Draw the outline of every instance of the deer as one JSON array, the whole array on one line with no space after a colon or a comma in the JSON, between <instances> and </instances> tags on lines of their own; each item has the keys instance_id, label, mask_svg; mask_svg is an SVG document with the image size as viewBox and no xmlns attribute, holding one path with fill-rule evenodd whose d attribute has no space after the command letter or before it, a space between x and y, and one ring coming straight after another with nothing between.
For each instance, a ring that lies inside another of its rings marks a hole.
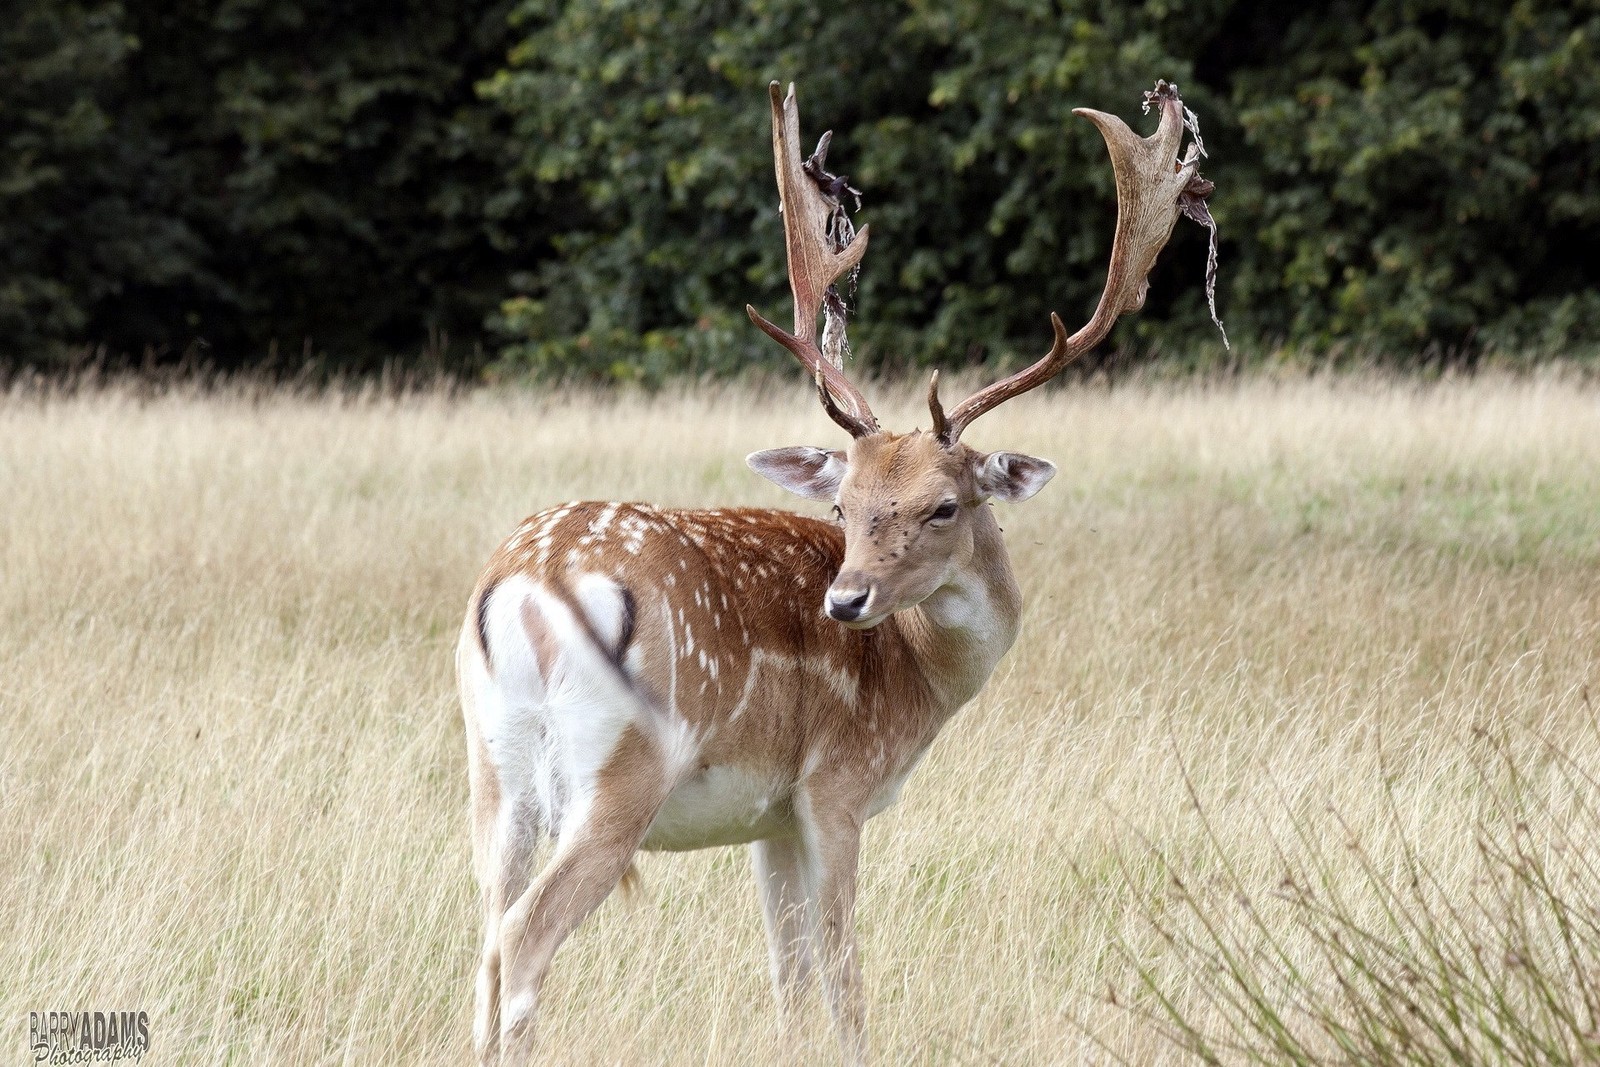
<instances>
[{"instance_id":1,"label":"deer","mask_svg":"<svg viewBox=\"0 0 1600 1067\"><path fill-rule=\"evenodd\" d=\"M842 322L827 308L835 282L862 262L871 230L839 226L840 196L855 190L822 169L829 136L803 161L795 90L769 86L775 163L793 304L792 333L745 308L754 325L793 354L811 378L825 413L851 437L846 447L780 447L746 457L753 471L800 497L833 505L833 522L780 510L738 507L678 511L634 502L568 502L530 516L496 549L471 594L455 656L467 745L474 873L481 890L484 932L476 979L473 1038L479 1062L525 1062L533 1053L541 988L559 946L617 887L635 878L635 854L748 844L780 1016L792 1020L813 974L819 975L845 1063L866 1061L865 1005L853 925L862 825L890 806L941 730L983 687L1018 635L1023 603L991 501L1024 502L1056 473L1049 461L1009 451L980 452L961 440L971 423L1013 397L1042 386L1144 304L1150 271L1181 213L1202 212L1212 185L1198 176L1198 134L1179 159L1185 125L1194 126L1174 87L1159 81L1144 103L1161 111L1157 131L1142 138L1111 113L1076 108L1103 135L1115 177L1117 216L1105 286L1090 320L1072 335L1052 312L1053 343L1044 357L944 410L935 371L927 394L931 428L886 432L841 366ZM552 850L536 875L532 859L544 836ZM829 310L820 344L818 310Z\"/></svg>"}]
</instances>

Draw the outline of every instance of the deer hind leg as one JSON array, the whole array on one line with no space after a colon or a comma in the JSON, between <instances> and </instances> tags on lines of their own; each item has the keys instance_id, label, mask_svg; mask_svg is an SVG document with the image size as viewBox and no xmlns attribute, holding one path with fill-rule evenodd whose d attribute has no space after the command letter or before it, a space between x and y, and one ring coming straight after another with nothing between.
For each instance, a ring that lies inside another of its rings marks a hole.
<instances>
[{"instance_id":1,"label":"deer hind leg","mask_svg":"<svg viewBox=\"0 0 1600 1067\"><path fill-rule=\"evenodd\" d=\"M755 841L751 847L753 868L762 907L763 920L769 951L771 977L778 1006L786 1024L792 1022L808 983L813 964L809 935L809 892L805 881L806 871L800 843L792 838Z\"/></svg>"},{"instance_id":2,"label":"deer hind leg","mask_svg":"<svg viewBox=\"0 0 1600 1067\"><path fill-rule=\"evenodd\" d=\"M503 915L500 927L501 983L501 1044L507 1063L522 1064L532 1055L537 1000L553 957L565 938L610 894L630 868L634 854L678 778L658 748L632 726L626 730L596 779L592 801L586 813L576 813L562 832L555 854L534 882Z\"/></svg>"},{"instance_id":3,"label":"deer hind leg","mask_svg":"<svg viewBox=\"0 0 1600 1067\"><path fill-rule=\"evenodd\" d=\"M497 1062L500 1031L501 929L504 911L526 892L531 877L534 852L551 819L553 798L548 772L552 756L547 735L536 712L547 696L543 677L549 666L540 662L539 651L517 630L508 630L506 612L492 601L471 607L457 650L457 673L466 731L469 781L471 796L473 865L482 900L484 936L475 986L473 1036L476 1055L483 1065ZM521 628L514 615L509 622ZM495 590L484 593L485 602Z\"/></svg>"},{"instance_id":4,"label":"deer hind leg","mask_svg":"<svg viewBox=\"0 0 1600 1067\"><path fill-rule=\"evenodd\" d=\"M484 937L476 983L473 1034L475 1049L481 1063L493 1063L497 1058L500 1027L501 929L503 916L508 907L527 891L538 833L531 821L518 819L509 808L489 818L489 825L476 828L474 837L487 839L479 876L484 918Z\"/></svg>"},{"instance_id":5,"label":"deer hind leg","mask_svg":"<svg viewBox=\"0 0 1600 1067\"><path fill-rule=\"evenodd\" d=\"M527 890L535 851L543 819L506 791L504 777L489 757L487 747L472 723L468 722L469 774L472 802L474 872L480 888L484 933L475 987L473 1042L480 1063L489 1064L497 1059L500 1024L501 923L504 911Z\"/></svg>"}]
</instances>

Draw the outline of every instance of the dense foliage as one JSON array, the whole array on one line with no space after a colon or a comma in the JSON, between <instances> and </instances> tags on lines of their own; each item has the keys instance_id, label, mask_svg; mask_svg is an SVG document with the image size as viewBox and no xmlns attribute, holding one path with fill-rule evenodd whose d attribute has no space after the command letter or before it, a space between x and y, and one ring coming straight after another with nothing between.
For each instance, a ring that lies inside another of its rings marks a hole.
<instances>
[{"instance_id":1,"label":"dense foliage","mask_svg":"<svg viewBox=\"0 0 1600 1067\"><path fill-rule=\"evenodd\" d=\"M128 0L124 2L25 2L20 20L0 28L6 76L0 79L0 257L0 352L18 360L48 363L103 346L113 357L198 358L235 366L269 360L281 345L285 362L297 367L309 353L355 368L442 349L447 336L469 351L504 284L509 222L526 232L517 195L503 192L503 124L474 98L473 84L501 63L511 37L504 3L418 0L324 4L278 0Z\"/></svg>"},{"instance_id":2,"label":"dense foliage","mask_svg":"<svg viewBox=\"0 0 1600 1067\"><path fill-rule=\"evenodd\" d=\"M1223 239L1220 307L1240 347L1376 353L1398 361L1571 351L1600 343L1600 260L1586 252L1600 231L1600 88L1595 83L1600 6L1540 0L1355 0L1308 6L1210 0L1194 3L910 2L842 7L805 0L648 0L371 3L23 0L21 17L1 28L0 131L0 358L37 364L91 350L163 356L196 351L227 366L313 354L345 367L442 355L453 366L479 367L478 346L504 370L654 379L681 370L722 372L782 354L756 339L741 310L748 301L781 318L786 295L763 90L769 79L799 80L805 133L837 130L831 161L867 193L860 219L874 227L852 335L861 358L882 366L1014 358L1044 343L1048 309L1086 315L1098 292L1112 224L1111 178L1096 132L1069 112L1084 103L1136 117L1139 93L1159 76L1177 81L1203 122ZM1221 351L1201 294L1205 233L1183 222L1154 274L1150 304L1114 336L1127 352L1203 361Z\"/></svg>"}]
</instances>

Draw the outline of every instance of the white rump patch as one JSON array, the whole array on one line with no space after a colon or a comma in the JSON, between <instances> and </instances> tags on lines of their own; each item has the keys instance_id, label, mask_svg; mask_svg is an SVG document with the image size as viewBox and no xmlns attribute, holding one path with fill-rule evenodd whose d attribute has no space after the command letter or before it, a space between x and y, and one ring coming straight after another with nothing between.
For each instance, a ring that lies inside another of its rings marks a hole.
<instances>
[{"instance_id":1,"label":"white rump patch","mask_svg":"<svg viewBox=\"0 0 1600 1067\"><path fill-rule=\"evenodd\" d=\"M607 653L619 644L626 621L624 592L611 578L596 574L574 575L570 594L607 650L598 649L563 597L519 574L506 579L492 591L483 614L494 673L472 677L478 726L499 776L508 816L524 805L536 808L554 837L585 819L593 801L599 772L612 757L625 730L632 724L658 746L670 775L679 776L698 756L697 738L688 723L674 714L651 708L621 676ZM534 650L536 634L542 656Z\"/></svg>"},{"instance_id":2,"label":"white rump patch","mask_svg":"<svg viewBox=\"0 0 1600 1067\"><path fill-rule=\"evenodd\" d=\"M626 596L623 590L612 578L598 574L588 573L579 576L573 583L573 594L587 617L596 634L609 650L618 651L626 626Z\"/></svg>"}]
</instances>

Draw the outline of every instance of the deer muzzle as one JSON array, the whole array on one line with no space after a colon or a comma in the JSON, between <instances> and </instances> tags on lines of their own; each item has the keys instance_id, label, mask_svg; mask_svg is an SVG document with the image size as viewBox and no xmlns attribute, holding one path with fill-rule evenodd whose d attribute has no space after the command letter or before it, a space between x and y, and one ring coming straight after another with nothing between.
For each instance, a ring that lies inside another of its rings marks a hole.
<instances>
[{"instance_id":1,"label":"deer muzzle","mask_svg":"<svg viewBox=\"0 0 1600 1067\"><path fill-rule=\"evenodd\" d=\"M840 574L828 591L825 600L825 611L828 616L838 622L849 624L870 616L870 611L876 592L875 584L862 572L846 572Z\"/></svg>"}]
</instances>

